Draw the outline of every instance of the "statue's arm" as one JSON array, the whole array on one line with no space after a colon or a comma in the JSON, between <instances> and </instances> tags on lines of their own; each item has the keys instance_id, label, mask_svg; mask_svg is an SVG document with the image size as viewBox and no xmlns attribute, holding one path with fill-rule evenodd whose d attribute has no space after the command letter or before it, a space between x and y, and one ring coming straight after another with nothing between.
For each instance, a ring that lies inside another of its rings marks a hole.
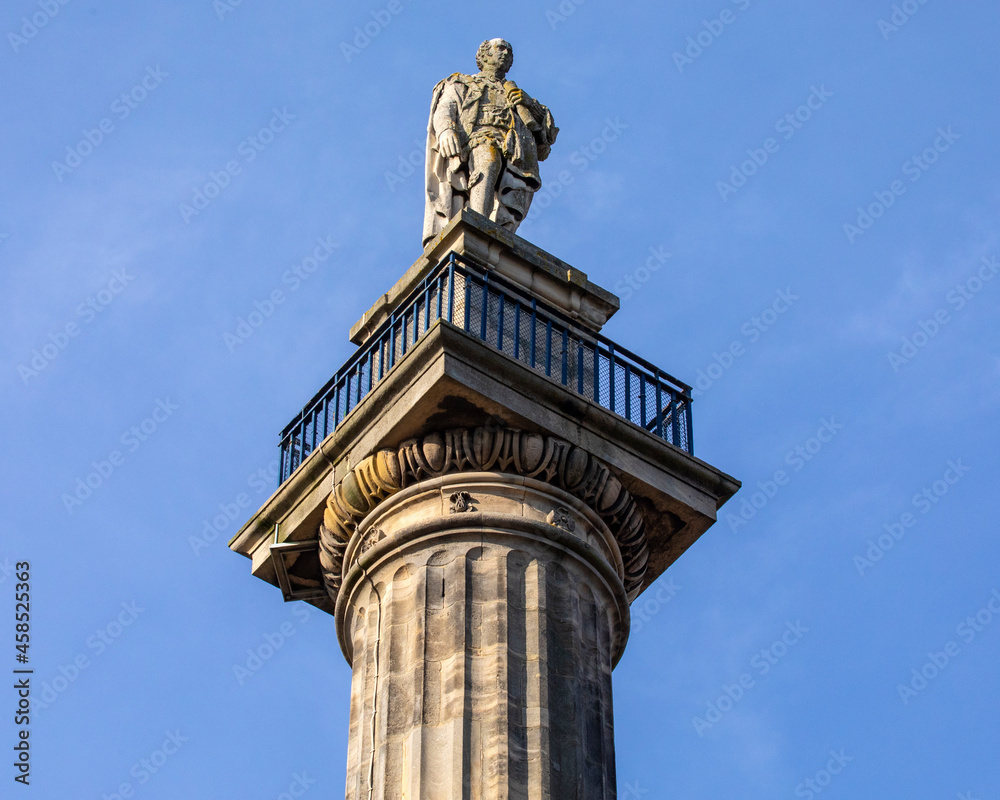
<instances>
[{"instance_id":1,"label":"statue's arm","mask_svg":"<svg viewBox=\"0 0 1000 800\"><path fill-rule=\"evenodd\" d=\"M543 105L522 90L512 81L508 81L506 89L508 101L517 108L522 121L536 140L538 160L545 160L550 153L551 145L554 143L559 130L555 125L552 115L548 108Z\"/></svg>"},{"instance_id":2,"label":"statue's arm","mask_svg":"<svg viewBox=\"0 0 1000 800\"><path fill-rule=\"evenodd\" d=\"M508 101L512 105L527 111L530 119L524 119L525 123L533 131L537 129L544 119L545 108L524 91L517 87L513 81L506 81L506 93Z\"/></svg>"},{"instance_id":3,"label":"statue's arm","mask_svg":"<svg viewBox=\"0 0 1000 800\"><path fill-rule=\"evenodd\" d=\"M433 128L436 137L440 137L442 133L451 130L457 131L460 125L459 106L459 99L453 81L448 81L443 88L432 114Z\"/></svg>"},{"instance_id":4,"label":"statue's arm","mask_svg":"<svg viewBox=\"0 0 1000 800\"><path fill-rule=\"evenodd\" d=\"M435 106L432 111L432 128L439 152L446 157L455 157L460 155L461 143L459 136L460 126L460 100L457 93L454 80L447 79Z\"/></svg>"}]
</instances>

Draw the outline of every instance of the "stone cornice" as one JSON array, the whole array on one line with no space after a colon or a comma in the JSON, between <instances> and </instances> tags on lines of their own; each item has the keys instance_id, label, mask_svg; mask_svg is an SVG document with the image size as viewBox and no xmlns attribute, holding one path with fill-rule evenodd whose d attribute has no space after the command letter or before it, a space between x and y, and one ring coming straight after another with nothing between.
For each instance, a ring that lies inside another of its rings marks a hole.
<instances>
[{"instance_id":1,"label":"stone cornice","mask_svg":"<svg viewBox=\"0 0 1000 800\"><path fill-rule=\"evenodd\" d=\"M336 484L328 497L320 530L320 557L325 585L334 601L341 586L345 551L360 522L386 498L421 481L462 472L493 472L514 474L550 483L578 498L595 511L608 526L620 549L624 570L624 585L631 601L643 585L648 552L643 519L632 496L604 463L583 449L563 439L510 428L487 426L436 431L402 443L398 448L380 450L362 460Z\"/></svg>"}]
</instances>

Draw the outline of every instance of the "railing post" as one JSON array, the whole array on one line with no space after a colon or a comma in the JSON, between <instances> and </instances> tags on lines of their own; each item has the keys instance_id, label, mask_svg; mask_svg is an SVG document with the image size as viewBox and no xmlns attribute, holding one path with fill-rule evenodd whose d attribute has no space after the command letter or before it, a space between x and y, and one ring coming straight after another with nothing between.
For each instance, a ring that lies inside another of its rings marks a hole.
<instances>
[{"instance_id":1,"label":"railing post","mask_svg":"<svg viewBox=\"0 0 1000 800\"><path fill-rule=\"evenodd\" d=\"M482 288L481 312L480 329L480 340L487 344L487 316L489 295L488 286L488 275L484 277Z\"/></svg>"},{"instance_id":2,"label":"railing post","mask_svg":"<svg viewBox=\"0 0 1000 800\"><path fill-rule=\"evenodd\" d=\"M672 430L672 443L676 446L680 446L680 434L679 411L676 392L672 390L671 395L671 408Z\"/></svg>"},{"instance_id":3,"label":"railing post","mask_svg":"<svg viewBox=\"0 0 1000 800\"><path fill-rule=\"evenodd\" d=\"M430 326L430 283L425 280L424 303L424 327L425 333Z\"/></svg>"},{"instance_id":4,"label":"railing post","mask_svg":"<svg viewBox=\"0 0 1000 800\"><path fill-rule=\"evenodd\" d=\"M464 288L464 299L463 328L466 332L470 332L470 322L471 310L470 306L471 294L469 275L465 275Z\"/></svg>"},{"instance_id":5,"label":"railing post","mask_svg":"<svg viewBox=\"0 0 1000 800\"><path fill-rule=\"evenodd\" d=\"M659 438L664 439L663 424L663 413L662 384L658 368L654 374L656 385L656 415L655 419L656 425L656 434Z\"/></svg>"},{"instance_id":6,"label":"railing post","mask_svg":"<svg viewBox=\"0 0 1000 800\"><path fill-rule=\"evenodd\" d=\"M595 342L594 351L594 400L600 405L600 381L599 342Z\"/></svg>"},{"instance_id":7,"label":"railing post","mask_svg":"<svg viewBox=\"0 0 1000 800\"><path fill-rule=\"evenodd\" d=\"M412 344L415 344L418 339L420 334L419 327L419 302L415 302L413 310L413 340Z\"/></svg>"},{"instance_id":8,"label":"railing post","mask_svg":"<svg viewBox=\"0 0 1000 800\"><path fill-rule=\"evenodd\" d=\"M694 455L693 440L692 413L691 405L692 403L692 398L688 396L685 400L685 413L687 425L686 435L687 433L687 452Z\"/></svg>"},{"instance_id":9,"label":"railing post","mask_svg":"<svg viewBox=\"0 0 1000 800\"><path fill-rule=\"evenodd\" d=\"M389 371L393 368L395 361L396 338L395 315L391 316L390 332L389 330L390 335L389 362Z\"/></svg>"},{"instance_id":10,"label":"railing post","mask_svg":"<svg viewBox=\"0 0 1000 800\"><path fill-rule=\"evenodd\" d=\"M497 348L503 352L504 319L505 295L502 293L498 293L498 314L497 337Z\"/></svg>"},{"instance_id":11,"label":"railing post","mask_svg":"<svg viewBox=\"0 0 1000 800\"><path fill-rule=\"evenodd\" d=\"M547 377L551 377L552 347L552 324L551 320L547 320L546 325L546 339L545 362L545 373Z\"/></svg>"},{"instance_id":12,"label":"railing post","mask_svg":"<svg viewBox=\"0 0 1000 800\"><path fill-rule=\"evenodd\" d=\"M608 345L609 363L609 410L615 413L615 370L614 345L609 341Z\"/></svg>"},{"instance_id":13,"label":"railing post","mask_svg":"<svg viewBox=\"0 0 1000 800\"><path fill-rule=\"evenodd\" d=\"M521 303L515 299L514 312L515 310L514 323L514 358L520 361L520 317Z\"/></svg>"},{"instance_id":14,"label":"railing post","mask_svg":"<svg viewBox=\"0 0 1000 800\"><path fill-rule=\"evenodd\" d=\"M536 361L536 325L537 321L536 308L536 300L532 299L530 350L530 366L535 369Z\"/></svg>"},{"instance_id":15,"label":"railing post","mask_svg":"<svg viewBox=\"0 0 1000 800\"><path fill-rule=\"evenodd\" d=\"M569 345L568 336L568 330L563 327L562 346L562 369L561 382L563 386L568 386L568 349Z\"/></svg>"},{"instance_id":16,"label":"railing post","mask_svg":"<svg viewBox=\"0 0 1000 800\"><path fill-rule=\"evenodd\" d=\"M639 374L640 384L640 394L639 398L640 402L640 424L644 429L646 426L647 404L646 399L648 383L644 375Z\"/></svg>"},{"instance_id":17,"label":"railing post","mask_svg":"<svg viewBox=\"0 0 1000 800\"><path fill-rule=\"evenodd\" d=\"M435 280L435 294L437 302L436 319L441 319L442 315L443 299L445 291L445 287L447 280L447 272L438 276Z\"/></svg>"},{"instance_id":18,"label":"railing post","mask_svg":"<svg viewBox=\"0 0 1000 800\"><path fill-rule=\"evenodd\" d=\"M625 418L632 422L631 405L631 372L628 362L624 362L625 384Z\"/></svg>"},{"instance_id":19,"label":"railing post","mask_svg":"<svg viewBox=\"0 0 1000 800\"><path fill-rule=\"evenodd\" d=\"M449 259L448 280L448 314L447 321L453 324L454 306L455 272L454 255Z\"/></svg>"}]
</instances>

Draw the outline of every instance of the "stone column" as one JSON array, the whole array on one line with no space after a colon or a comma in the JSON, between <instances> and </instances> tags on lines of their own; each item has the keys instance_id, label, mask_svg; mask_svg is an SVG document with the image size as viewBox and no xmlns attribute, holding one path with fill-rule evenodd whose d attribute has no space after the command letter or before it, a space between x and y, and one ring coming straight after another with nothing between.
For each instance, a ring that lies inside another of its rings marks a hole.
<instances>
[{"instance_id":1,"label":"stone column","mask_svg":"<svg viewBox=\"0 0 1000 800\"><path fill-rule=\"evenodd\" d=\"M335 615L341 646L353 670L347 781L347 800L497 800L503 799L606 800L616 797L611 674L624 649L628 625L628 605L620 547L607 523L592 505L551 482L511 473L471 471L420 480L379 501L353 530L343 552ZM587 455L585 470L602 485L589 492L598 508L607 488L621 501L620 487L608 486L609 472ZM578 448L551 448L555 483L560 483L557 460L584 459ZM516 431L499 434L500 442L522 435Z\"/></svg>"},{"instance_id":2,"label":"stone column","mask_svg":"<svg viewBox=\"0 0 1000 800\"><path fill-rule=\"evenodd\" d=\"M614 799L611 674L628 637L628 607L715 522L718 509L739 489L739 482L691 454L687 388L644 362L593 349L602 327L620 305L617 297L588 280L586 274L467 210L449 222L396 284L371 307L350 331L360 350L287 430L288 457L306 450L304 459L229 543L250 560L252 574L280 588L286 601L304 601L334 616L340 644L354 672L347 795L350 800ZM661 437L662 414L685 422L678 447ZM442 278L450 261L458 265L454 287Z\"/></svg>"}]
</instances>

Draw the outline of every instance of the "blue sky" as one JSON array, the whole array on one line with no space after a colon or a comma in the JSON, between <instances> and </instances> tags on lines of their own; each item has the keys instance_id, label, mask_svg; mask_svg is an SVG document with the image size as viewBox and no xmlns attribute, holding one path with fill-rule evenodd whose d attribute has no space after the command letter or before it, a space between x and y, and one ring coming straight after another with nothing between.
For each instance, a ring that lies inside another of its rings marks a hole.
<instances>
[{"instance_id":1,"label":"blue sky","mask_svg":"<svg viewBox=\"0 0 1000 800\"><path fill-rule=\"evenodd\" d=\"M0 14L4 146L0 150L0 272L5 521L0 547L0 636L3 666L13 665L14 564L31 561L32 663L38 707L32 722L32 796L87 798L275 798L306 785L309 798L343 793L350 677L328 616L280 599L225 542L273 490L278 431L352 352L347 329L419 254L423 201L419 166L432 86L448 73L473 70L476 45L498 35L514 44L513 80L551 109L562 133L541 173L545 186L520 233L623 297L606 335L700 389L694 405L695 454L745 482L713 528L635 605L632 640L614 676L620 798L813 797L1000 798L1000 686L1000 548L993 497L1000 398L997 56L998 5L988 0L812 3L751 0L674 3L418 3L9 1ZM277 288L286 300L245 337L238 325ZM294 272L324 242L331 255L313 274ZM223 533L202 548L191 543L218 514ZM280 644L251 670L246 661L268 641ZM4 710L3 747L13 746L16 728ZM89 498L66 501L95 470Z\"/></svg>"}]
</instances>

